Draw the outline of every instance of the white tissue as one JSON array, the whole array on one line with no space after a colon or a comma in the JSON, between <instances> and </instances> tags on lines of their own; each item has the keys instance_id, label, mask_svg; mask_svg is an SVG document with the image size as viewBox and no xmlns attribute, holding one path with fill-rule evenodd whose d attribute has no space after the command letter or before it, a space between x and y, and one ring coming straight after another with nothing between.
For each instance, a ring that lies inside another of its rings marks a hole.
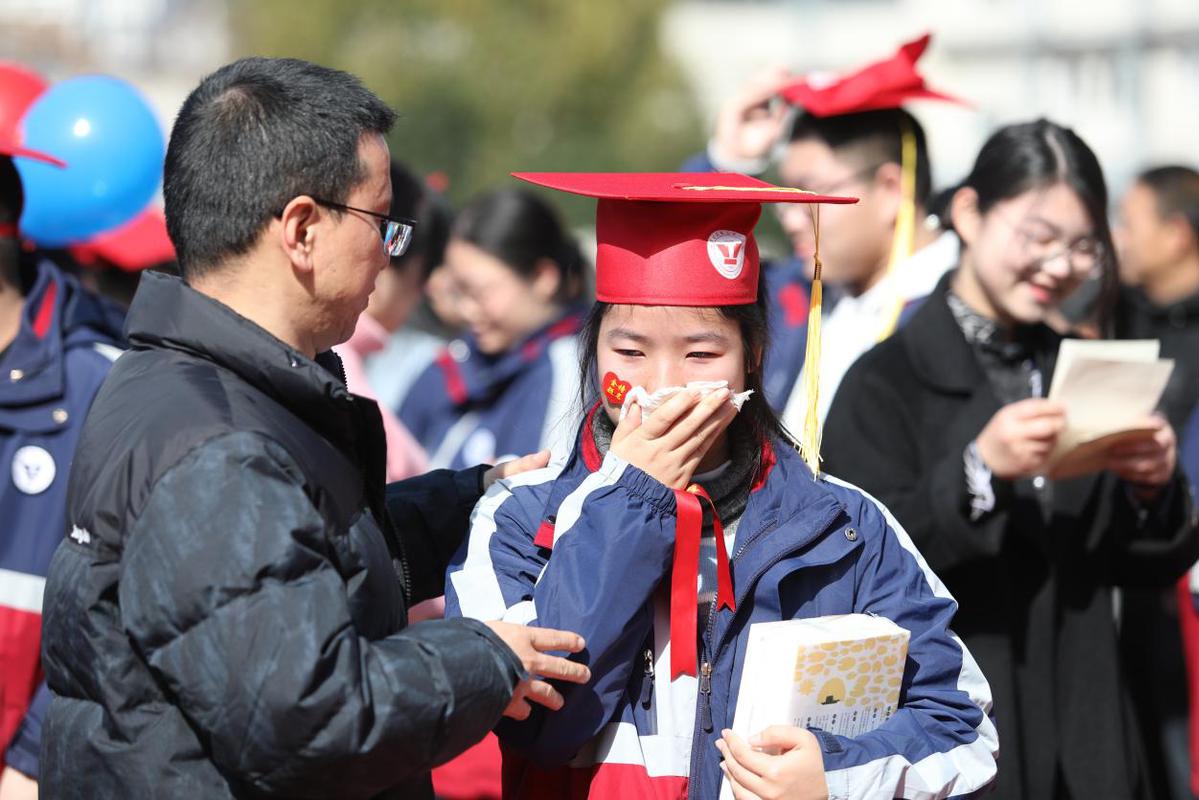
<instances>
[{"instance_id":1,"label":"white tissue","mask_svg":"<svg viewBox=\"0 0 1199 800\"><path fill-rule=\"evenodd\" d=\"M685 390L698 390L703 396L717 390L728 387L728 381L720 381L693 381L683 386L666 387L649 394L642 386L635 386L627 393L619 415L620 421L625 418L631 403L636 402L641 409L643 419L647 417L657 408L674 395ZM731 393L729 400L739 412L754 390L747 390L739 393Z\"/></svg>"}]
</instances>

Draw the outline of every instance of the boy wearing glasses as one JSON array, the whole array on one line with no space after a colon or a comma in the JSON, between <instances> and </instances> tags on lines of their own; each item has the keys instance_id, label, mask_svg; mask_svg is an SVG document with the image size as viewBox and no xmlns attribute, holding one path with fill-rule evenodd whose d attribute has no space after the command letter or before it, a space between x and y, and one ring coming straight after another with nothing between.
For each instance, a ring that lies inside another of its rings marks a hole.
<instances>
[{"instance_id":1,"label":"boy wearing glasses","mask_svg":"<svg viewBox=\"0 0 1199 800\"><path fill-rule=\"evenodd\" d=\"M925 211L931 184L931 169L923 128L904 106L913 100L959 101L926 87L914 64L929 44L929 35L903 46L893 58L875 62L829 83L813 76L799 79L782 70L761 77L722 112L706 157L689 164L693 169L761 172L776 158L781 183L819 193L851 194L860 198L859 204L821 210L823 280L826 287L823 347L820 366L819 415L823 421L842 376L856 358L896 329L957 260L957 238L943 230ZM808 290L814 246L812 218L804 205L781 209L778 220L792 245L795 259L766 268L771 301L771 349L765 365L765 392L790 431L801 429L806 403L802 373L807 330Z\"/></svg>"}]
</instances>

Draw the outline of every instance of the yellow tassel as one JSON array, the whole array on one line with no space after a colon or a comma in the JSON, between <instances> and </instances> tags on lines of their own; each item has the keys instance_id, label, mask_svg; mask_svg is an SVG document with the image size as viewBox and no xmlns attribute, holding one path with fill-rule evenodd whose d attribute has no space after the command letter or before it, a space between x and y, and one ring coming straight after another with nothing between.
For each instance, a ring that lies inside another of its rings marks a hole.
<instances>
[{"instance_id":1,"label":"yellow tassel","mask_svg":"<svg viewBox=\"0 0 1199 800\"><path fill-rule=\"evenodd\" d=\"M814 232L813 279L811 291L804 365L806 404L805 415L799 443L800 454L814 476L819 476L820 460L821 428L818 410L820 371L822 300L822 265L820 254L819 204L812 209Z\"/></svg>"},{"instance_id":2,"label":"yellow tassel","mask_svg":"<svg viewBox=\"0 0 1199 800\"><path fill-rule=\"evenodd\" d=\"M905 121L901 134L901 203L897 214L892 246L886 275L893 273L899 265L911 257L915 248L916 209L915 204L917 149L915 134ZM903 297L897 295L893 304L886 315L875 341L882 341L894 332L906 301Z\"/></svg>"}]
</instances>

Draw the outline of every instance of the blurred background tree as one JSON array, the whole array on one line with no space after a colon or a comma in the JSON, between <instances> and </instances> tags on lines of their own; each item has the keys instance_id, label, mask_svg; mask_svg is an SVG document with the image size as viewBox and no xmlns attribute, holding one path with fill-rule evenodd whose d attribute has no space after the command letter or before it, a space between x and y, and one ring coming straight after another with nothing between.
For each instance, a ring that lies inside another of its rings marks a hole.
<instances>
[{"instance_id":1,"label":"blurred background tree","mask_svg":"<svg viewBox=\"0 0 1199 800\"><path fill-rule=\"evenodd\" d=\"M230 4L236 53L299 57L354 72L402 115L389 139L393 154L422 173L445 173L449 196L458 203L475 192L507 183L512 170L606 171L611 170L671 170L703 146L705 129L681 73L659 48L659 20L669 0L610 0L603 2L448 0L365 0L352 4L336 0L310 0L300 5L288 0L260 0ZM595 208L591 202L559 203L574 222L589 222Z\"/></svg>"}]
</instances>

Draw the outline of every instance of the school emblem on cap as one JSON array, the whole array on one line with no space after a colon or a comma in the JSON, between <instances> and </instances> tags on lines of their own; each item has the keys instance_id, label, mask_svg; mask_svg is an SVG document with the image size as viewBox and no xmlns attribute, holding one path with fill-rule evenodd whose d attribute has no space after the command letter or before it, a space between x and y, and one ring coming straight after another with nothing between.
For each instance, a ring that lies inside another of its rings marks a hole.
<instances>
[{"instance_id":1,"label":"school emblem on cap","mask_svg":"<svg viewBox=\"0 0 1199 800\"><path fill-rule=\"evenodd\" d=\"M12 466L12 479L18 490L29 495L36 495L45 491L53 482L56 475L56 465L50 453L43 448L36 446L26 446L18 449L14 455Z\"/></svg>"},{"instance_id":2,"label":"school emblem on cap","mask_svg":"<svg viewBox=\"0 0 1199 800\"><path fill-rule=\"evenodd\" d=\"M734 280L740 276L744 263L746 236L740 233L729 230L716 230L708 238L708 251L709 259L720 275L730 280Z\"/></svg>"}]
</instances>

